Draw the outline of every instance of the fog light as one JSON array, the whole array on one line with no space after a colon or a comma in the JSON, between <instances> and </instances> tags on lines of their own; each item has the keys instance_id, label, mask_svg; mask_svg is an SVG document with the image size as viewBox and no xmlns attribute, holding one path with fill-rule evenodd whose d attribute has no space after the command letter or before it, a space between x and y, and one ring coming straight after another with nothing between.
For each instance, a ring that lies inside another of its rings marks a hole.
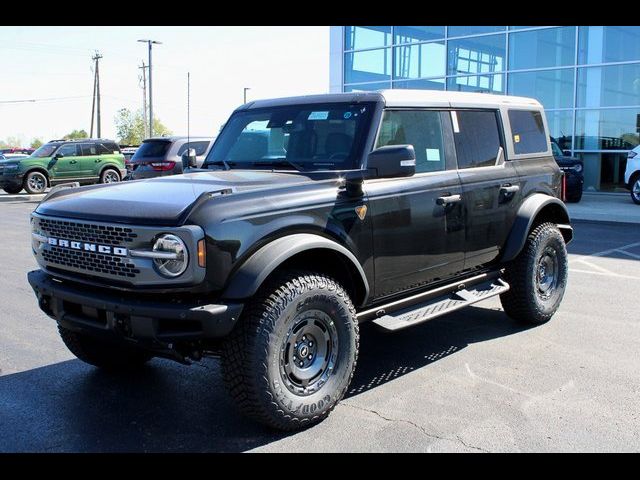
<instances>
[{"instance_id":1,"label":"fog light","mask_svg":"<svg viewBox=\"0 0 640 480\"><path fill-rule=\"evenodd\" d=\"M166 277L172 278L181 275L186 269L188 265L188 252L185 244L178 236L170 234L162 234L156 241L153 247L153 251L167 254L165 258L155 258L154 263L160 274Z\"/></svg>"}]
</instances>

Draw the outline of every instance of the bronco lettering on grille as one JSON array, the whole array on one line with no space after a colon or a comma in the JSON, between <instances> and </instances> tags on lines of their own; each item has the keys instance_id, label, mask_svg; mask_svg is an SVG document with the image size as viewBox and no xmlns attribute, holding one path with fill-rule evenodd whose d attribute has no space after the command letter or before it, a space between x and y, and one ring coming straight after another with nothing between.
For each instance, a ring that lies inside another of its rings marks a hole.
<instances>
[{"instance_id":1,"label":"bronco lettering on grille","mask_svg":"<svg viewBox=\"0 0 640 480\"><path fill-rule=\"evenodd\" d=\"M97 252L110 255L125 257L129 254L127 248L121 247L114 247L84 242L71 241L64 239L60 239L53 237L48 237L47 241L49 245L78 250L82 250L92 252Z\"/></svg>"}]
</instances>

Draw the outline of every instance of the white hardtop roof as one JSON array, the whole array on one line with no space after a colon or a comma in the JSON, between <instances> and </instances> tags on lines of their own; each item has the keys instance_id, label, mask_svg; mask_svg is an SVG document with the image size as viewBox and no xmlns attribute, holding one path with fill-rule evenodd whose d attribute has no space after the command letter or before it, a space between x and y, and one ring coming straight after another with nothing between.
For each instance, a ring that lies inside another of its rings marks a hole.
<instances>
[{"instance_id":1,"label":"white hardtop roof","mask_svg":"<svg viewBox=\"0 0 640 480\"><path fill-rule=\"evenodd\" d=\"M377 91L385 98L386 106L393 107L438 106L461 107L494 107L505 106L509 107L542 108L542 105L536 100L531 98L514 96L480 93L448 91L399 89Z\"/></svg>"}]
</instances>

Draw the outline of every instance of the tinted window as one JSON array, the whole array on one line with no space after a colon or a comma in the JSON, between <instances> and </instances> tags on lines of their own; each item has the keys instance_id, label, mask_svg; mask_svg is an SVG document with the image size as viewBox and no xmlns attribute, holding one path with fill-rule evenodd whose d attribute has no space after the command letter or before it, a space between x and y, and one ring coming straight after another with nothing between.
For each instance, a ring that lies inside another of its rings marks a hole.
<instances>
[{"instance_id":1,"label":"tinted window","mask_svg":"<svg viewBox=\"0 0 640 480\"><path fill-rule=\"evenodd\" d=\"M547 151L547 137L545 134L542 113L538 111L522 110L509 110L508 114L513 138L514 150L516 154L523 154L545 152Z\"/></svg>"},{"instance_id":2,"label":"tinted window","mask_svg":"<svg viewBox=\"0 0 640 480\"><path fill-rule=\"evenodd\" d=\"M80 147L82 152L81 155L86 156L91 156L98 155L98 151L97 144L81 144Z\"/></svg>"},{"instance_id":3,"label":"tinted window","mask_svg":"<svg viewBox=\"0 0 640 480\"><path fill-rule=\"evenodd\" d=\"M62 146L58 149L56 153L59 154L66 156L64 157L77 156L77 151L76 149L77 145L73 144L67 144Z\"/></svg>"},{"instance_id":4,"label":"tinted window","mask_svg":"<svg viewBox=\"0 0 640 480\"><path fill-rule=\"evenodd\" d=\"M179 149L177 153L178 156L182 156L186 152L188 148L194 148L197 156L204 155L209 144L209 141L199 141L193 142L183 144Z\"/></svg>"},{"instance_id":5,"label":"tinted window","mask_svg":"<svg viewBox=\"0 0 640 480\"><path fill-rule=\"evenodd\" d=\"M498 152L501 145L500 136L496 113L492 111L458 111L451 115L454 120L454 137L457 154L458 168L462 169L477 167L492 166L496 164Z\"/></svg>"},{"instance_id":6,"label":"tinted window","mask_svg":"<svg viewBox=\"0 0 640 480\"><path fill-rule=\"evenodd\" d=\"M440 112L434 111L385 111L376 146L411 144L415 148L416 158L416 173L445 170L445 161Z\"/></svg>"},{"instance_id":7,"label":"tinted window","mask_svg":"<svg viewBox=\"0 0 640 480\"><path fill-rule=\"evenodd\" d=\"M52 156L53 154L59 146L59 144L45 144L38 148L32 155L34 157L39 158L43 158Z\"/></svg>"},{"instance_id":8,"label":"tinted window","mask_svg":"<svg viewBox=\"0 0 640 480\"><path fill-rule=\"evenodd\" d=\"M145 141L138 149L132 158L132 160L143 158L159 157L163 157L169 149L171 142L167 141Z\"/></svg>"},{"instance_id":9,"label":"tinted window","mask_svg":"<svg viewBox=\"0 0 640 480\"><path fill-rule=\"evenodd\" d=\"M112 154L115 152L121 153L119 146L116 143L110 142L106 143L101 144L104 146L108 153Z\"/></svg>"}]
</instances>

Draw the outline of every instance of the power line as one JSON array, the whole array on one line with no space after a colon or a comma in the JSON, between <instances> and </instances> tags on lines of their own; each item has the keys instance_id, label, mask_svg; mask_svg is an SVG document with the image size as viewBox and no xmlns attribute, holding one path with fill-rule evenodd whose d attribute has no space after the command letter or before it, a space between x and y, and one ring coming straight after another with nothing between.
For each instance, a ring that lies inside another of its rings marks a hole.
<instances>
[{"instance_id":1,"label":"power line","mask_svg":"<svg viewBox=\"0 0 640 480\"><path fill-rule=\"evenodd\" d=\"M82 96L74 96L60 97L38 98L30 99L8 100L0 100L0 104L6 104L29 103L44 102L55 101L68 100L75 99L88 98L90 95L86 95Z\"/></svg>"}]
</instances>

